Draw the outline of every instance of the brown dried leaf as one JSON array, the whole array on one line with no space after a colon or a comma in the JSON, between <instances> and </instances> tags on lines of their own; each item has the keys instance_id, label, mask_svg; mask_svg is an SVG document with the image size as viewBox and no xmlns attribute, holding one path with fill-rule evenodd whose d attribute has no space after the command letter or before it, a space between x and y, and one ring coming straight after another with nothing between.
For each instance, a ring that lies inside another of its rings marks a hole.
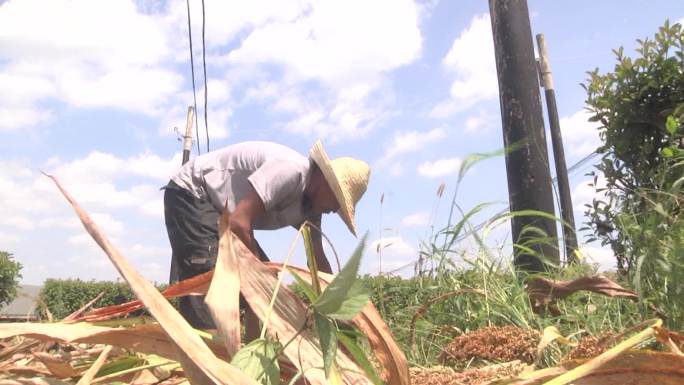
<instances>
[{"instance_id":1,"label":"brown dried leaf","mask_svg":"<svg viewBox=\"0 0 684 385\"><path fill-rule=\"evenodd\" d=\"M684 357L675 354L649 351L629 351L595 369L584 377L575 380L571 383L578 385L621 385L625 384L636 385L680 385L684 383ZM544 384L588 362L587 360L576 360L563 363L558 367L544 369L524 374L512 380L497 381L491 384L522 385L539 385Z\"/></svg>"},{"instance_id":2,"label":"brown dried leaf","mask_svg":"<svg viewBox=\"0 0 684 385\"><path fill-rule=\"evenodd\" d=\"M54 377L60 378L66 378L78 376L81 374L73 368L70 364L60 357L50 354L43 352L36 352L32 355L37 358L47 369Z\"/></svg>"},{"instance_id":3,"label":"brown dried leaf","mask_svg":"<svg viewBox=\"0 0 684 385\"><path fill-rule=\"evenodd\" d=\"M194 383L205 383L228 384L234 383L247 384L256 384L256 382L228 363L217 358L188 323L159 292L154 286L137 272L123 255L115 248L98 228L89 216L58 182L56 178L50 177L75 210L87 231L105 252L122 276L129 284L132 290L150 312L157 320L178 347L180 352L180 361L186 371L190 380Z\"/></svg>"},{"instance_id":4,"label":"brown dried leaf","mask_svg":"<svg viewBox=\"0 0 684 385\"><path fill-rule=\"evenodd\" d=\"M351 322L367 337L370 346L381 366L381 371L380 375L388 385L408 385L410 380L407 361L404 354L394 339L390 330L373 304L369 302L359 315L357 315ZM288 269L295 270L300 277L310 282L311 278L309 271L304 269L288 266ZM323 289L333 279L333 275L320 272L318 273ZM283 268L283 264L273 263L268 263L269 268L275 272L279 271Z\"/></svg>"},{"instance_id":5,"label":"brown dried leaf","mask_svg":"<svg viewBox=\"0 0 684 385\"><path fill-rule=\"evenodd\" d=\"M113 345L147 354L154 354L177 361L179 356L173 342L158 324L152 324L140 325L133 328L113 328L96 326L85 323L68 324L54 323L7 323L0 325L0 338L7 338L17 336L22 336L44 340L58 341L64 343L81 343ZM223 354L221 346L210 345L219 356Z\"/></svg>"},{"instance_id":6,"label":"brown dried leaf","mask_svg":"<svg viewBox=\"0 0 684 385\"><path fill-rule=\"evenodd\" d=\"M390 385L409 385L408 367L405 356L394 339L391 332L375 307L370 302L364 309L352 322L367 336L370 345L381 365L381 376ZM177 283L167 288L162 294L168 298L173 298L185 295L196 294L205 294L214 272L208 272ZM101 319L108 319L119 316L123 316L141 307L139 301L132 301L124 306L120 305L111 306L93 310L88 316L93 315ZM273 275L282 269L282 264L276 263L267 263L268 267ZM288 268L296 270L302 278L310 279L308 271L290 266ZM322 283L326 284L332 279L332 275L320 273Z\"/></svg>"},{"instance_id":7,"label":"brown dried leaf","mask_svg":"<svg viewBox=\"0 0 684 385\"><path fill-rule=\"evenodd\" d=\"M70 385L67 383L56 379L50 378L37 377L33 378L23 378L0 380L0 385Z\"/></svg>"},{"instance_id":8,"label":"brown dried leaf","mask_svg":"<svg viewBox=\"0 0 684 385\"><path fill-rule=\"evenodd\" d=\"M624 288L602 275L588 277L587 276L567 281L553 280L541 277L537 277L532 279L527 282L527 288L533 308L538 313L548 307L552 313L556 313L555 303L557 299L562 299L578 291L585 290L612 297L623 297L634 301L638 301L638 297L636 293L630 290Z\"/></svg>"},{"instance_id":9,"label":"brown dried leaf","mask_svg":"<svg viewBox=\"0 0 684 385\"><path fill-rule=\"evenodd\" d=\"M219 334L225 342L228 354L231 358L239 349L241 344L239 299L240 293L240 282L239 265L233 247L231 232L229 228L229 213L225 209L220 218L219 229L220 237L218 255L213 276L205 301L216 326Z\"/></svg>"},{"instance_id":10,"label":"brown dried leaf","mask_svg":"<svg viewBox=\"0 0 684 385\"><path fill-rule=\"evenodd\" d=\"M281 285L275 298L271 312L269 313L271 298L278 284L277 275L248 250L241 241L233 235L234 248L240 265L241 291L254 313L262 320L270 316L267 332L273 337L281 341L294 340L284 348L284 354L304 375L311 384L328 384L323 369L323 360L320 345L308 325L307 309L303 302L288 288ZM338 351L337 356L337 363L342 372L341 376L345 384L371 384L370 380L361 375L362 371L344 352Z\"/></svg>"},{"instance_id":11,"label":"brown dried leaf","mask_svg":"<svg viewBox=\"0 0 684 385\"><path fill-rule=\"evenodd\" d=\"M104 292L100 292L97 296L80 308L74 312L63 319L63 322L67 322L76 319L88 309L104 295Z\"/></svg>"},{"instance_id":12,"label":"brown dried leaf","mask_svg":"<svg viewBox=\"0 0 684 385\"><path fill-rule=\"evenodd\" d=\"M76 385L90 385L92 381L95 377L98 372L104 364L112 349L112 346L107 346L101 353L93 364L83 375L79 380Z\"/></svg>"}]
</instances>

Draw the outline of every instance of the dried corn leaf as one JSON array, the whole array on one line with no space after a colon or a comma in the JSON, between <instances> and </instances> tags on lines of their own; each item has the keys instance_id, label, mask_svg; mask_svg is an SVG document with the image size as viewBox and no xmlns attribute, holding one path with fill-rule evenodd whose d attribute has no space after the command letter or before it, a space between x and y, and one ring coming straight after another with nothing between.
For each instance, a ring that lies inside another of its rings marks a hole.
<instances>
[{"instance_id":1,"label":"dried corn leaf","mask_svg":"<svg viewBox=\"0 0 684 385\"><path fill-rule=\"evenodd\" d=\"M45 368L39 367L34 367L23 365L4 365L0 368L0 372L5 373L20 375L25 375L32 376L36 375L45 376L50 376L51 372Z\"/></svg>"},{"instance_id":2,"label":"dried corn leaf","mask_svg":"<svg viewBox=\"0 0 684 385\"><path fill-rule=\"evenodd\" d=\"M46 368L54 377L62 379L63 378L75 377L81 374L73 368L70 364L60 357L50 354L43 352L36 352L32 355L37 358Z\"/></svg>"},{"instance_id":3,"label":"dried corn leaf","mask_svg":"<svg viewBox=\"0 0 684 385\"><path fill-rule=\"evenodd\" d=\"M650 351L627 351L615 359L591 371L581 378L571 381L576 385L621 385L625 384L636 385L680 385L684 383L684 357L675 354ZM549 368L523 374L515 379L493 381L490 385L536 385L556 383L555 379L590 361L584 360L575 360L563 363L560 367Z\"/></svg>"},{"instance_id":4,"label":"dried corn leaf","mask_svg":"<svg viewBox=\"0 0 684 385\"><path fill-rule=\"evenodd\" d=\"M7 323L0 325L0 339L18 336L23 336L43 340L59 341L65 343L81 343L113 345L147 354L154 354L174 360L178 360L178 354L173 342L158 324L139 325L133 328L113 328L96 326L85 323L70 324L52 323ZM209 344L219 356L224 356L221 347L215 344Z\"/></svg>"},{"instance_id":5,"label":"dried corn leaf","mask_svg":"<svg viewBox=\"0 0 684 385\"><path fill-rule=\"evenodd\" d=\"M104 292L100 292L97 296L80 308L78 309L74 312L66 317L65 317L63 321L70 321L76 319L88 309L104 295Z\"/></svg>"},{"instance_id":6,"label":"dried corn leaf","mask_svg":"<svg viewBox=\"0 0 684 385\"><path fill-rule=\"evenodd\" d=\"M171 305L150 282L140 275L119 251L112 245L87 214L59 183L56 178L50 176L59 189L75 210L87 231L105 252L122 276L129 284L132 290L171 338L178 347L181 353L179 359L192 383L205 383L228 384L234 383L245 384L256 384L254 381L226 362L217 358L188 323Z\"/></svg>"},{"instance_id":7,"label":"dried corn leaf","mask_svg":"<svg viewBox=\"0 0 684 385\"><path fill-rule=\"evenodd\" d=\"M284 354L304 375L311 384L327 384L323 368L322 352L319 344L308 326L307 308L299 298L287 287L281 286L278 290L270 316L268 331L273 338L282 341L294 340L284 348ZM268 267L254 256L239 239L233 238L234 247L240 266L240 273L242 285L241 290L247 302L258 317L263 320L269 315L269 307L271 298L278 284L276 276ZM338 351L337 358L342 378L345 384L370 384L370 381L361 374L361 370L344 352Z\"/></svg>"},{"instance_id":8,"label":"dried corn leaf","mask_svg":"<svg viewBox=\"0 0 684 385\"><path fill-rule=\"evenodd\" d=\"M229 214L225 209L220 218L219 229L220 235L218 255L212 280L208 291L205 300L219 334L226 344L228 354L232 357L239 349L241 344L240 327L240 314L239 307L240 285L239 267L236 255L233 250L232 238L229 226Z\"/></svg>"},{"instance_id":9,"label":"dried corn leaf","mask_svg":"<svg viewBox=\"0 0 684 385\"><path fill-rule=\"evenodd\" d=\"M369 303L359 315L352 320L367 338L372 349L381 366L381 375L386 382L391 385L409 385L408 366L405 356L394 339L390 330L373 304ZM173 298L185 295L196 294L206 294L214 272L208 272L177 283L167 288L163 293L166 298ZM127 304L111 306L95 309L85 317L94 315L94 318L104 320L125 315L142 307L139 301L133 301ZM284 265L277 263L266 264L273 274L281 270ZM308 270L290 266L287 268L294 269L301 276L310 279ZM320 273L322 282L326 283L332 280L332 275Z\"/></svg>"},{"instance_id":10,"label":"dried corn leaf","mask_svg":"<svg viewBox=\"0 0 684 385\"><path fill-rule=\"evenodd\" d=\"M684 348L684 336L661 327L654 327L656 339L660 342L665 345L674 353L680 355L684 355L681 350Z\"/></svg>"},{"instance_id":11,"label":"dried corn leaf","mask_svg":"<svg viewBox=\"0 0 684 385\"><path fill-rule=\"evenodd\" d=\"M10 380L8 379L4 380L0 380L0 385L70 385L67 383L56 379L50 378L36 377L34 378L19 378Z\"/></svg>"},{"instance_id":12,"label":"dried corn leaf","mask_svg":"<svg viewBox=\"0 0 684 385\"><path fill-rule=\"evenodd\" d=\"M544 308L548 308L553 314L557 315L558 311L555 305L556 300L564 298L578 291L589 291L612 297L623 297L634 301L638 301L638 297L636 293L630 290L624 288L602 275L588 277L587 276L572 280L567 281L553 280L547 278L539 277L531 279L527 282L527 288L533 309L537 312L541 312Z\"/></svg>"},{"instance_id":13,"label":"dried corn leaf","mask_svg":"<svg viewBox=\"0 0 684 385\"><path fill-rule=\"evenodd\" d=\"M544 329L540 342L537 347L537 359L541 359L540 358L545 348L553 342L555 341L561 344L568 346L576 346L577 344L562 335L555 326L549 326Z\"/></svg>"},{"instance_id":14,"label":"dried corn leaf","mask_svg":"<svg viewBox=\"0 0 684 385\"><path fill-rule=\"evenodd\" d=\"M408 385L410 381L407 362L404 354L394 339L391 332L373 304L369 302L360 314L359 314L351 321L368 339L369 344L381 366L381 376L388 385ZM288 266L288 269L292 269L302 278L310 282L311 278L309 271L304 269ZM324 288L334 277L329 274L319 272L319 278ZM283 268L282 264L274 263L267 264L273 272L278 271Z\"/></svg>"},{"instance_id":15,"label":"dried corn leaf","mask_svg":"<svg viewBox=\"0 0 684 385\"><path fill-rule=\"evenodd\" d=\"M93 364L83 375L79 380L76 385L90 385L92 381L95 377L104 364L110 353L112 349L112 346L107 346L101 353Z\"/></svg>"}]
</instances>

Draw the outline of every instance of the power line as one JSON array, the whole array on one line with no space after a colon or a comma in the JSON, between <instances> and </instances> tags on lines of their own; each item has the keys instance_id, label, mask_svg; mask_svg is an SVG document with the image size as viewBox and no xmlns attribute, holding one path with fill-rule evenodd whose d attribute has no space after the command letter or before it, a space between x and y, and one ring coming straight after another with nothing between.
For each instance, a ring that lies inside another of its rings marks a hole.
<instances>
[{"instance_id":1,"label":"power line","mask_svg":"<svg viewBox=\"0 0 684 385\"><path fill-rule=\"evenodd\" d=\"M200 150L199 139L199 133L198 120L196 112L197 111L196 102L196 91L194 71L193 47L192 42L191 24L190 9L190 5L189 0L186 0L187 7L188 25L189 44L190 50L191 67L192 81L193 94L194 104L195 117L196 135L197 140L196 140L198 155L202 152Z\"/></svg>"},{"instance_id":2,"label":"power line","mask_svg":"<svg viewBox=\"0 0 684 385\"><path fill-rule=\"evenodd\" d=\"M206 53L205 44L205 4L204 0L202 0L202 17L203 15L202 24L202 53L203 59L204 81L204 113L205 127L207 147L207 152L211 151L210 150L209 145L209 135L207 117L207 97L208 93L207 88L206 58L205 53Z\"/></svg>"},{"instance_id":3,"label":"power line","mask_svg":"<svg viewBox=\"0 0 684 385\"><path fill-rule=\"evenodd\" d=\"M506 208L498 212L489 218L477 225L473 227L467 232L458 237L455 241L455 243L460 242L475 233L479 231L492 221L492 219L497 218L508 212L510 207L506 207ZM568 168L568 175L581 168L588 162L599 154L598 152L592 152ZM401 266L383 274L389 275L395 273L411 266L415 266L420 260L420 258L416 260ZM557 176L552 179L553 184L557 184Z\"/></svg>"}]
</instances>

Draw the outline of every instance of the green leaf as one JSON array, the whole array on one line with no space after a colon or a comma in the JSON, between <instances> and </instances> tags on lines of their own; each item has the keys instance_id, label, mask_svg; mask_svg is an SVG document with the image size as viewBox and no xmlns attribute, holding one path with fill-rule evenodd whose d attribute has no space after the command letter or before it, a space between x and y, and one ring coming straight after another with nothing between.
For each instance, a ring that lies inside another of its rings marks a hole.
<instances>
[{"instance_id":1,"label":"green leaf","mask_svg":"<svg viewBox=\"0 0 684 385\"><path fill-rule=\"evenodd\" d=\"M289 269L290 272L294 277L297 283L301 288L308 300L312 303L316 300L317 296L314 291L313 286L302 278L293 270Z\"/></svg>"},{"instance_id":2,"label":"green leaf","mask_svg":"<svg viewBox=\"0 0 684 385\"><path fill-rule=\"evenodd\" d=\"M316 310L325 315L335 314L339 312L343 304L347 300L350 293L355 298L351 301L355 303L359 300L358 296L360 292L357 287L353 292L351 290L357 280L357 275L367 235L365 234L349 260L333 280L321 294L313 304L313 306Z\"/></svg>"},{"instance_id":3,"label":"green leaf","mask_svg":"<svg viewBox=\"0 0 684 385\"><path fill-rule=\"evenodd\" d=\"M333 322L324 316L317 312L314 313L315 326L319 337L322 353L323 353L324 367L326 378L330 377L331 370L335 360L337 349L337 337L336 328Z\"/></svg>"},{"instance_id":4,"label":"green leaf","mask_svg":"<svg viewBox=\"0 0 684 385\"><path fill-rule=\"evenodd\" d=\"M343 333L339 333L338 336L340 342L342 343L352 356L356 362L364 371L368 377L373 383L375 385L382 385L383 383L381 379L377 373L374 367L369 360L364 352L353 339Z\"/></svg>"},{"instance_id":5,"label":"green leaf","mask_svg":"<svg viewBox=\"0 0 684 385\"><path fill-rule=\"evenodd\" d=\"M266 339L261 338L253 341L238 351L231 361L231 364L241 369L244 373L265 385L278 385L280 381L280 370L277 358L278 351L280 350L278 344Z\"/></svg>"},{"instance_id":6,"label":"green leaf","mask_svg":"<svg viewBox=\"0 0 684 385\"><path fill-rule=\"evenodd\" d=\"M664 158L672 158L674 155L673 149L669 147L666 147L662 148L661 152Z\"/></svg>"},{"instance_id":7,"label":"green leaf","mask_svg":"<svg viewBox=\"0 0 684 385\"><path fill-rule=\"evenodd\" d=\"M95 376L99 377L123 371L140 366L145 365L146 361L145 359L137 356L131 355L127 355L129 356L124 356L110 362L102 366Z\"/></svg>"},{"instance_id":8,"label":"green leaf","mask_svg":"<svg viewBox=\"0 0 684 385\"><path fill-rule=\"evenodd\" d=\"M671 135L675 135L678 129L678 122L676 118L671 115L667 117L666 124L666 128L667 132Z\"/></svg>"},{"instance_id":9,"label":"green leaf","mask_svg":"<svg viewBox=\"0 0 684 385\"><path fill-rule=\"evenodd\" d=\"M356 281L352 286L337 310L331 313L327 314L331 318L339 320L350 320L356 316L368 303L370 299L370 292L366 286L360 281Z\"/></svg>"}]
</instances>

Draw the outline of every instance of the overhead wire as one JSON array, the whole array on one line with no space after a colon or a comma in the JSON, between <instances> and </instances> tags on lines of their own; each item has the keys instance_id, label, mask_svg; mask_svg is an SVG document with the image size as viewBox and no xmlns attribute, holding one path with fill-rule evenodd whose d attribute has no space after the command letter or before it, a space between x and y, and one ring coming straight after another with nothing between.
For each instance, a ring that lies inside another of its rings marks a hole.
<instances>
[{"instance_id":1,"label":"overhead wire","mask_svg":"<svg viewBox=\"0 0 684 385\"><path fill-rule=\"evenodd\" d=\"M191 70L192 77L193 99L194 99L195 123L196 131L195 129L196 136L196 140L198 155L202 152L200 151L199 136L199 130L197 114L196 91L195 79L194 64L193 47L192 40L190 8L190 4L189 0L186 0L187 8L188 31L190 52Z\"/></svg>"},{"instance_id":2,"label":"overhead wire","mask_svg":"<svg viewBox=\"0 0 684 385\"><path fill-rule=\"evenodd\" d=\"M207 116L207 107L208 103L207 98L208 94L207 85L206 57L205 38L205 20L206 22L205 13L205 2L206 1L202 0L202 17L203 15L202 24L202 48L204 79L204 112L205 128L206 136L207 152L211 151L210 150L209 143L209 136Z\"/></svg>"}]
</instances>

